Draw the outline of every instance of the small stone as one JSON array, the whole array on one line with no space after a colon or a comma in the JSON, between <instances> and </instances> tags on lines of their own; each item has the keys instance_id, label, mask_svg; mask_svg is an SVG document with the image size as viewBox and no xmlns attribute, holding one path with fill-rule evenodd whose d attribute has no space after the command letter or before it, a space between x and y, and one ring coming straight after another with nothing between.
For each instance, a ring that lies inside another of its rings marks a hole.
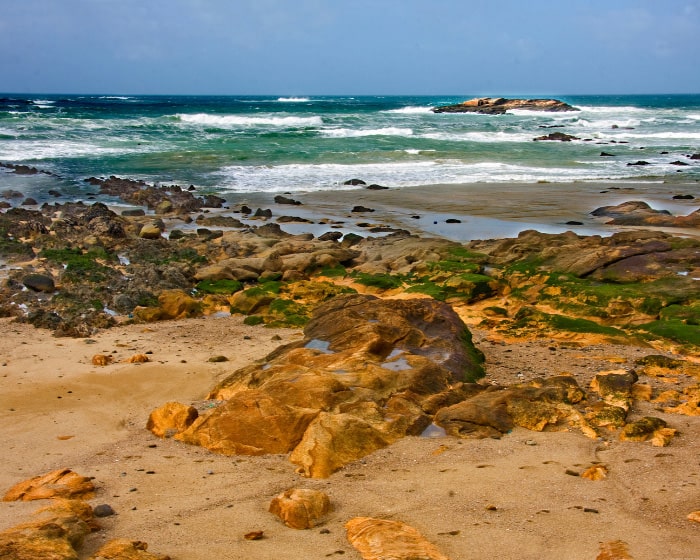
<instances>
[{"instance_id":1,"label":"small stone","mask_svg":"<svg viewBox=\"0 0 700 560\"><path fill-rule=\"evenodd\" d=\"M116 513L110 505L106 504L101 504L94 507L93 510L94 515L99 518L104 517L112 516Z\"/></svg>"},{"instance_id":2,"label":"small stone","mask_svg":"<svg viewBox=\"0 0 700 560\"><path fill-rule=\"evenodd\" d=\"M208 362L217 363L223 362L227 362L228 358L226 356L220 355L216 355L218 356L213 356L208 359Z\"/></svg>"},{"instance_id":3,"label":"small stone","mask_svg":"<svg viewBox=\"0 0 700 560\"><path fill-rule=\"evenodd\" d=\"M537 444L537 442L533 440L528 440L524 443L527 445L532 446L536 446Z\"/></svg>"},{"instance_id":4,"label":"small stone","mask_svg":"<svg viewBox=\"0 0 700 560\"><path fill-rule=\"evenodd\" d=\"M264 532L262 531L254 531L247 533L243 537L247 540L260 540L264 538Z\"/></svg>"}]
</instances>

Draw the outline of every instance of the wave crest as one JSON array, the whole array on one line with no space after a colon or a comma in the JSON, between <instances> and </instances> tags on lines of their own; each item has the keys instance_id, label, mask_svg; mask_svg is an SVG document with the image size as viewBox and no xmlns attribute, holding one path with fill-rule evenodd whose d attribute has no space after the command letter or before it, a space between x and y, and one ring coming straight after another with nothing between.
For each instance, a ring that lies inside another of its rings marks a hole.
<instances>
[{"instance_id":1,"label":"wave crest","mask_svg":"<svg viewBox=\"0 0 700 560\"><path fill-rule=\"evenodd\" d=\"M234 115L215 115L203 113L195 114L179 114L175 115L181 122L189 124L230 128L235 127L266 126L288 127L291 128L298 127L321 126L323 122L322 118L318 116L303 117L285 116L256 116Z\"/></svg>"}]
</instances>

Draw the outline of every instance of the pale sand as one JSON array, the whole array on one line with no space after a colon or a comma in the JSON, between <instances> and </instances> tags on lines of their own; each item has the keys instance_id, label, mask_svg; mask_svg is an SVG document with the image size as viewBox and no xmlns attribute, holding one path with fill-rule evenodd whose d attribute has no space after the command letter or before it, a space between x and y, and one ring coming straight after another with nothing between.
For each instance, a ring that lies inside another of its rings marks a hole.
<instances>
[{"instance_id":1,"label":"pale sand","mask_svg":"<svg viewBox=\"0 0 700 560\"><path fill-rule=\"evenodd\" d=\"M700 558L700 525L686 520L687 513L700 509L700 465L697 448L700 437L699 419L663 413L648 403L638 403L635 415L658 415L682 432L668 448L655 448L649 444L591 440L577 432L537 433L518 428L500 440L458 440L451 438L407 438L336 473L327 480L301 479L285 456L226 457L173 441L157 439L144 428L149 411L171 399L187 404L202 399L217 379L269 352L279 344L301 337L301 331L244 326L240 317L211 318L114 328L93 337L94 344L81 339L52 338L48 332L0 319L0 441L2 445L1 493L19 481L65 466L96 480L97 494L90 504L109 503L118 514L100 521L104 529L90 537L80 555L85 559L107 538L144 539L152 551L170 555L176 560L253 559L261 560L331 558L361 559L345 538L344 523L355 515L391 518L412 524L452 559L594 559L602 542L623 539L636 560ZM487 382L511 383L536 376L573 372L584 389L596 372L630 365L634 358L652 350L626 347L567 348L547 341L506 345L490 342L488 333L475 330L475 339L487 356ZM266 511L273 496L294 486L324 490L330 497L335 509L322 526L306 531L290 530ZM0 531L23 520L42 503L0 503ZM338 203L377 205L391 191L338 193ZM567 468L579 472L599 460L611 469L607 479L595 482L565 474ZM100 368L90 364L93 354L116 352L114 364ZM442 210L444 201L415 191L416 203ZM558 207L540 221L569 219L570 207ZM151 351L149 364L120 363L133 354ZM245 541L244 533L263 529L264 540ZM518 210L514 208L486 215L514 218ZM230 361L210 364L208 357L226 355ZM679 388L674 382L652 381L659 387Z\"/></svg>"}]
</instances>

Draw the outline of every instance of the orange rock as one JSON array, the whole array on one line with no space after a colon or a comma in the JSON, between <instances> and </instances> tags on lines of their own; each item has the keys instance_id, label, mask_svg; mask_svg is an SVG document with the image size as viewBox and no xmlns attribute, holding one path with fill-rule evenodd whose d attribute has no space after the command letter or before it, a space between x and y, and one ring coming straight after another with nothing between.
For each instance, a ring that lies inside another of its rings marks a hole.
<instances>
[{"instance_id":1,"label":"orange rock","mask_svg":"<svg viewBox=\"0 0 700 560\"><path fill-rule=\"evenodd\" d=\"M330 510L330 501L327 495L320 491L309 489L290 489L275 497L270 503L269 511L277 516L289 527L296 529L308 529L314 527Z\"/></svg>"},{"instance_id":2,"label":"orange rock","mask_svg":"<svg viewBox=\"0 0 700 560\"><path fill-rule=\"evenodd\" d=\"M169 437L186 429L195 421L198 416L198 412L194 407L185 405L177 402L169 402L152 411L147 422L146 428L157 436L162 438Z\"/></svg>"},{"instance_id":3,"label":"orange rock","mask_svg":"<svg viewBox=\"0 0 700 560\"><path fill-rule=\"evenodd\" d=\"M600 544L600 552L596 559L597 560L633 560L632 556L629 555L627 547L628 545L623 541L617 540L619 541L612 541Z\"/></svg>"},{"instance_id":4,"label":"orange rock","mask_svg":"<svg viewBox=\"0 0 700 560\"><path fill-rule=\"evenodd\" d=\"M601 480L606 478L608 470L604 465L593 465L584 471L581 475L581 477L594 481Z\"/></svg>"},{"instance_id":5,"label":"orange rock","mask_svg":"<svg viewBox=\"0 0 700 560\"><path fill-rule=\"evenodd\" d=\"M52 505L35 512L33 520L10 528L0 533L0 557L15 560L36 560L40 559L65 560L78 560L76 549L82 546L84 538L96 528L91 507L81 500L70 500L56 499Z\"/></svg>"},{"instance_id":6,"label":"orange rock","mask_svg":"<svg viewBox=\"0 0 700 560\"><path fill-rule=\"evenodd\" d=\"M695 511L688 514L687 519L694 522L700 523L700 509L699 511Z\"/></svg>"},{"instance_id":7,"label":"orange rock","mask_svg":"<svg viewBox=\"0 0 700 560\"><path fill-rule=\"evenodd\" d=\"M127 363L143 363L148 362L150 361L149 357L145 354L135 354L133 355L124 361Z\"/></svg>"},{"instance_id":8,"label":"orange rock","mask_svg":"<svg viewBox=\"0 0 700 560\"><path fill-rule=\"evenodd\" d=\"M107 366L113 362L113 356L109 355L97 354L92 357L92 364L96 366Z\"/></svg>"},{"instance_id":9,"label":"orange rock","mask_svg":"<svg viewBox=\"0 0 700 560\"><path fill-rule=\"evenodd\" d=\"M318 412L314 410L289 406L259 390L251 389L235 395L225 403L212 411L209 415L200 417L188 428L174 437L186 443L197 444L219 453L230 455L236 454L259 455L267 453L288 453L298 444L310 422L317 416Z\"/></svg>"},{"instance_id":10,"label":"orange rock","mask_svg":"<svg viewBox=\"0 0 700 560\"><path fill-rule=\"evenodd\" d=\"M436 546L429 542L414 528L401 522L363 517L359 517L350 520L345 525L349 542L359 551L364 560L409 560L413 559L430 560L449 560L447 556L443 555Z\"/></svg>"},{"instance_id":11,"label":"orange rock","mask_svg":"<svg viewBox=\"0 0 700 560\"><path fill-rule=\"evenodd\" d=\"M88 499L93 497L94 485L89 478L79 475L69 469L60 469L19 483L12 487L3 497L3 501L27 501L60 497L65 498L74 498L79 497Z\"/></svg>"},{"instance_id":12,"label":"orange rock","mask_svg":"<svg viewBox=\"0 0 700 560\"><path fill-rule=\"evenodd\" d=\"M170 557L166 555L154 554L146 551L148 547L147 543L140 541L134 541L122 539L116 539L107 543L103 546L93 555L88 560L170 560Z\"/></svg>"},{"instance_id":13,"label":"orange rock","mask_svg":"<svg viewBox=\"0 0 700 560\"><path fill-rule=\"evenodd\" d=\"M308 427L299 445L295 447L290 457L291 462L301 466L297 471L305 476L315 478L326 478L343 466L388 445L389 441L369 423L358 417L351 414L333 414L322 412Z\"/></svg>"}]
</instances>

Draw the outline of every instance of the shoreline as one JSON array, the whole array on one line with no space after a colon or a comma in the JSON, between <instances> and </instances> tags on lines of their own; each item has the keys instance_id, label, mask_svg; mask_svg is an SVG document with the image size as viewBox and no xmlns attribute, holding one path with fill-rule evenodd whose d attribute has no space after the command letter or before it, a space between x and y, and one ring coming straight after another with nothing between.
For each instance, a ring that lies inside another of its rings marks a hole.
<instances>
[{"instance_id":1,"label":"shoreline","mask_svg":"<svg viewBox=\"0 0 700 560\"><path fill-rule=\"evenodd\" d=\"M357 223L383 224L404 229L415 234L441 237L459 242L514 237L524 230L532 229L545 233L562 233L569 230L581 235L608 235L628 229L646 229L662 231L683 236L700 237L700 230L686 228L605 225L606 218L597 218L591 215L595 209L633 200L640 200L659 210L668 210L675 215L686 215L700 208L700 183L667 184L663 183L619 183L612 181L589 183L499 183L441 184L371 190L361 188L353 190L292 192L284 194L300 202L300 206L274 204L273 197L280 193L233 193L224 195L231 205L248 204L273 209L273 219L281 215L301 216L316 222L324 217L344 222L344 227L338 229L367 235L366 229L355 227ZM295 234L325 232L323 224L282 224L282 229ZM673 195L692 194L695 200L673 200ZM372 208L374 212L350 212L357 205ZM446 223L446 219L457 219L462 223Z\"/></svg>"}]
</instances>

